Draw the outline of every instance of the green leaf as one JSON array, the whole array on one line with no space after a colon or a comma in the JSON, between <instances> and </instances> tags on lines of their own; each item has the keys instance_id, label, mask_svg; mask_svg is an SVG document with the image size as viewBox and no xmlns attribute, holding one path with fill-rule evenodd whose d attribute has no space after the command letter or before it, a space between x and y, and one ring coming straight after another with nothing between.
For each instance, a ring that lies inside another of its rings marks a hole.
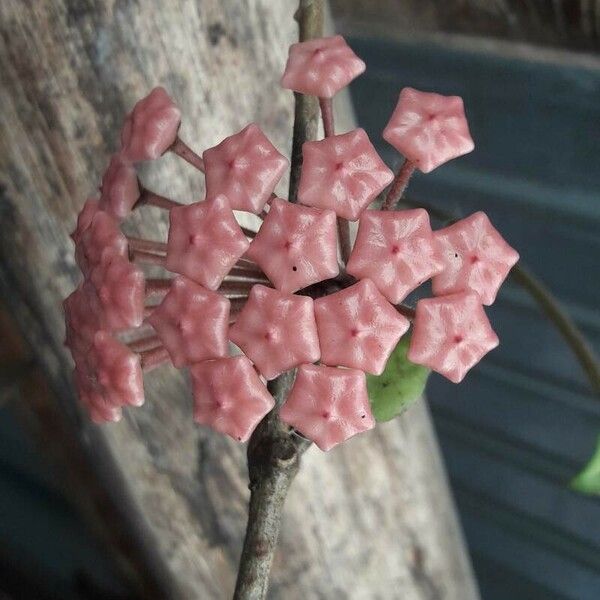
<instances>
[{"instance_id":1,"label":"green leaf","mask_svg":"<svg viewBox=\"0 0 600 600\"><path fill-rule=\"evenodd\" d=\"M585 494L596 495L600 495L600 436L599 434L595 451L591 459L581 472L571 481L570 487L576 491Z\"/></svg>"},{"instance_id":2,"label":"green leaf","mask_svg":"<svg viewBox=\"0 0 600 600\"><path fill-rule=\"evenodd\" d=\"M421 396L425 387L430 371L426 368L410 362L406 357L411 337L407 335L402 338L390 357L385 370L380 376L367 375L367 386L373 414L377 421L388 421L402 413L410 404Z\"/></svg>"}]
</instances>

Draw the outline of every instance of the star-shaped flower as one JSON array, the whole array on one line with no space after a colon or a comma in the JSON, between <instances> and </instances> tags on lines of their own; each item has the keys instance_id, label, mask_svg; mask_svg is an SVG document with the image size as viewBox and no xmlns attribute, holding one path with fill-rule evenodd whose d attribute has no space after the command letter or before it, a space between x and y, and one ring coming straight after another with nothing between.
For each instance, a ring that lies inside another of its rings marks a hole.
<instances>
[{"instance_id":1,"label":"star-shaped flower","mask_svg":"<svg viewBox=\"0 0 600 600\"><path fill-rule=\"evenodd\" d=\"M148 320L157 332L168 352L175 367L179 368L209 359L228 356L228 334L230 303L228 299L217 293L206 289L181 275L173 280L169 291L160 304L152 313Z\"/></svg>"},{"instance_id":2,"label":"star-shaped flower","mask_svg":"<svg viewBox=\"0 0 600 600\"><path fill-rule=\"evenodd\" d=\"M282 291L290 293L315 283L334 277L338 274L336 217L333 211L304 207L276 198L271 203L270 210L247 253L248 258L256 262L274 285Z\"/></svg>"},{"instance_id":3,"label":"star-shaped flower","mask_svg":"<svg viewBox=\"0 0 600 600\"><path fill-rule=\"evenodd\" d=\"M194 418L198 423L208 425L217 431L228 435L238 441L246 441L260 421L274 406L274 400L254 369L251 362L244 355L201 362L191 367L194 401Z\"/></svg>"},{"instance_id":4,"label":"star-shaped flower","mask_svg":"<svg viewBox=\"0 0 600 600\"><path fill-rule=\"evenodd\" d=\"M469 132L462 99L457 96L445 96L434 93L428 93L405 87L401 92L398 103L383 133L383 137L419 169L424 173L428 173L445 162L468 153L474 149L474 144Z\"/></svg>"},{"instance_id":5,"label":"star-shaped flower","mask_svg":"<svg viewBox=\"0 0 600 600\"><path fill-rule=\"evenodd\" d=\"M181 119L180 111L163 87L156 87L144 98L138 101L126 119L121 134L122 150L124 157L133 162L158 159L175 141Z\"/></svg>"},{"instance_id":6,"label":"star-shaped flower","mask_svg":"<svg viewBox=\"0 0 600 600\"><path fill-rule=\"evenodd\" d=\"M313 300L309 297L286 294L261 285L255 285L251 290L247 301L236 321L230 328L230 339L243 350L246 355L252 360L262 375L270 381L282 373L303 363L310 363L319 360L320 354Z\"/></svg>"},{"instance_id":7,"label":"star-shaped flower","mask_svg":"<svg viewBox=\"0 0 600 600\"><path fill-rule=\"evenodd\" d=\"M315 310L321 353L321 361L328 365L336 365L359 369L377 375L381 374L391 353L402 335L406 332L410 322L393 308L377 289L374 283L368 279L363 279L358 283L340 291L315 301Z\"/></svg>"},{"instance_id":8,"label":"star-shaped flower","mask_svg":"<svg viewBox=\"0 0 600 600\"><path fill-rule=\"evenodd\" d=\"M315 442L321 450L327 451L356 434L372 429L376 424L372 415L367 391L365 374L361 371L353 369L344 369L313 365L302 365L298 369L294 385L280 412L281 419L299 431L302 435Z\"/></svg>"},{"instance_id":9,"label":"star-shaped flower","mask_svg":"<svg viewBox=\"0 0 600 600\"><path fill-rule=\"evenodd\" d=\"M365 70L366 66L364 62L355 55L342 36L335 36L311 40L294 44L290 47L288 59L281 82L282 87L304 94L312 95L324 98L331 98L339 91Z\"/></svg>"},{"instance_id":10,"label":"star-shaped flower","mask_svg":"<svg viewBox=\"0 0 600 600\"><path fill-rule=\"evenodd\" d=\"M109 331L141 326L144 316L145 280L143 272L128 260L121 256L108 254L104 256L99 264L92 269L89 278L95 289L103 315L103 321Z\"/></svg>"},{"instance_id":11,"label":"star-shaped flower","mask_svg":"<svg viewBox=\"0 0 600 600\"><path fill-rule=\"evenodd\" d=\"M85 357L85 362L76 365L76 383L82 403L90 409L92 417L98 420L119 420L121 416L121 407L126 405L135 406L141 406L144 402L143 378L139 355L133 352L126 346L118 341L107 332L101 331L96 333L93 343Z\"/></svg>"},{"instance_id":12,"label":"star-shaped flower","mask_svg":"<svg viewBox=\"0 0 600 600\"><path fill-rule=\"evenodd\" d=\"M388 168L378 155L363 129L356 129L345 134L327 137L321 140L304 143L302 171L298 192L299 201L306 205L334 210L337 215L352 221L357 220L363 211L374 199L394 178L393 172Z\"/></svg>"},{"instance_id":13,"label":"star-shaped flower","mask_svg":"<svg viewBox=\"0 0 600 600\"><path fill-rule=\"evenodd\" d=\"M417 306L409 350L407 356L411 362L426 366L448 378L452 382L459 383L470 369L486 354L499 344L498 338L492 328L477 294L469 291L446 296L419 300Z\"/></svg>"},{"instance_id":14,"label":"star-shaped flower","mask_svg":"<svg viewBox=\"0 0 600 600\"><path fill-rule=\"evenodd\" d=\"M94 198L87 199L78 215L77 220L76 228L70 235L74 243L77 245L83 234L89 228L96 213L100 210L99 205L99 200Z\"/></svg>"},{"instance_id":15,"label":"star-shaped flower","mask_svg":"<svg viewBox=\"0 0 600 600\"><path fill-rule=\"evenodd\" d=\"M166 266L170 271L182 274L211 290L216 290L229 271L249 247L249 243L236 220L225 196L218 196L213 199L171 209L170 214L170 224L167 248Z\"/></svg>"},{"instance_id":16,"label":"star-shaped flower","mask_svg":"<svg viewBox=\"0 0 600 600\"><path fill-rule=\"evenodd\" d=\"M443 295L468 290L477 291L483 304L488 305L492 304L502 283L519 258L519 254L505 241L483 212L478 212L434 233L440 249L439 255L444 265L444 270L432 279L434 295Z\"/></svg>"},{"instance_id":17,"label":"star-shaped flower","mask_svg":"<svg viewBox=\"0 0 600 600\"><path fill-rule=\"evenodd\" d=\"M357 278L370 278L381 292L390 302L397 304L421 284L443 269L443 265L438 256L437 247L431 230L428 213L422 209L400 211L366 211L361 218L356 241L347 266L347 272Z\"/></svg>"},{"instance_id":18,"label":"star-shaped flower","mask_svg":"<svg viewBox=\"0 0 600 600\"><path fill-rule=\"evenodd\" d=\"M123 219L129 215L133 207L140 197L140 193L139 184L136 172L133 166L129 161L125 159L121 153L117 153L112 157L109 165L102 179L101 188L100 208L119 220Z\"/></svg>"},{"instance_id":19,"label":"star-shaped flower","mask_svg":"<svg viewBox=\"0 0 600 600\"><path fill-rule=\"evenodd\" d=\"M95 334L104 327L104 321L103 312L92 284L88 281L84 281L81 285L64 300L63 304L66 332L65 344L70 350L74 360L78 363L81 356L85 354L93 342Z\"/></svg>"},{"instance_id":20,"label":"star-shaped flower","mask_svg":"<svg viewBox=\"0 0 600 600\"><path fill-rule=\"evenodd\" d=\"M111 255L127 257L128 253L128 245L127 240L119 228L117 221L107 213L98 209L93 215L87 227L84 227L84 220L82 216L82 222L72 236L75 242L75 260L86 277L94 267L98 266L104 256ZM82 212L86 211L85 219L86 221L94 208L86 203Z\"/></svg>"},{"instance_id":21,"label":"star-shaped flower","mask_svg":"<svg viewBox=\"0 0 600 600\"><path fill-rule=\"evenodd\" d=\"M262 210L288 165L288 160L280 154L256 124L250 124L238 133L226 138L218 145L205 151L203 155L205 170L206 198L210 199L222 194L228 198L232 209L258 213Z\"/></svg>"}]
</instances>

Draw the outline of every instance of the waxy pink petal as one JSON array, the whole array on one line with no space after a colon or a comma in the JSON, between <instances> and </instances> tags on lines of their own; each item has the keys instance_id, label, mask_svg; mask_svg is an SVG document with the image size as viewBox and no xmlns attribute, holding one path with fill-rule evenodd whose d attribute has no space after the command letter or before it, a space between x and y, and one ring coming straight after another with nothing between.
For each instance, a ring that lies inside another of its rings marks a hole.
<instances>
[{"instance_id":1,"label":"waxy pink petal","mask_svg":"<svg viewBox=\"0 0 600 600\"><path fill-rule=\"evenodd\" d=\"M400 211L365 211L360 220L356 241L347 266L347 272L358 279L367 278L371 279L383 295L391 302L396 304L403 300L409 293L443 269L443 264L438 256L437 247L431 228L427 212L422 209Z\"/></svg>"},{"instance_id":2,"label":"waxy pink petal","mask_svg":"<svg viewBox=\"0 0 600 600\"><path fill-rule=\"evenodd\" d=\"M378 155L363 129L356 129L345 134L328 137L322 140L304 143L302 171L298 192L298 199L303 204L320 208L329 208L343 218L353 221L357 220L363 211L394 178L393 172L388 168Z\"/></svg>"},{"instance_id":3,"label":"waxy pink petal","mask_svg":"<svg viewBox=\"0 0 600 600\"><path fill-rule=\"evenodd\" d=\"M401 91L398 103L383 133L383 137L421 171L427 173L446 162L470 152L475 148L469 130L462 99L457 96L445 96L434 93L423 92L410 88L405 88Z\"/></svg>"},{"instance_id":4,"label":"waxy pink petal","mask_svg":"<svg viewBox=\"0 0 600 600\"><path fill-rule=\"evenodd\" d=\"M290 89L300 93L312 95L324 98L331 98L365 70L366 66L364 62L355 55L342 36L337 35L293 44L289 50L289 55L281 83L283 88Z\"/></svg>"},{"instance_id":5,"label":"waxy pink petal","mask_svg":"<svg viewBox=\"0 0 600 600\"><path fill-rule=\"evenodd\" d=\"M273 192L275 187L288 166L288 160L278 152L257 125L250 124L237 134L228 137L216 146L207 150L202 154L205 168L206 198L210 199L222 194L228 198L232 209L257 213L261 211Z\"/></svg>"},{"instance_id":6,"label":"waxy pink petal","mask_svg":"<svg viewBox=\"0 0 600 600\"><path fill-rule=\"evenodd\" d=\"M469 291L436 298L420 300L417 305L408 355L408 359L414 363L426 366L448 378L452 382L459 383L470 369L486 354L499 344L498 338L492 328L477 294Z\"/></svg>"},{"instance_id":7,"label":"waxy pink petal","mask_svg":"<svg viewBox=\"0 0 600 600\"><path fill-rule=\"evenodd\" d=\"M321 361L328 365L336 365L359 369L377 375L381 374L391 353L401 337L409 328L409 321L396 310L382 295L371 280L365 278L355 285L325 297L315 300L315 310L321 353Z\"/></svg>"},{"instance_id":8,"label":"waxy pink petal","mask_svg":"<svg viewBox=\"0 0 600 600\"><path fill-rule=\"evenodd\" d=\"M257 263L273 284L283 292L293 292L310 285L336 276L340 272L337 257L337 234L335 213L329 210L322 210L296 205L275 197L271 204L270 210L247 253L248 258Z\"/></svg>"},{"instance_id":9,"label":"waxy pink petal","mask_svg":"<svg viewBox=\"0 0 600 600\"><path fill-rule=\"evenodd\" d=\"M316 362L320 356L319 342L315 320L313 300L309 297L286 294L261 285L255 285L252 289L245 305L236 321L230 328L230 339L243 350L246 355L252 360L262 375L270 381L282 373L303 363Z\"/></svg>"},{"instance_id":10,"label":"waxy pink petal","mask_svg":"<svg viewBox=\"0 0 600 600\"><path fill-rule=\"evenodd\" d=\"M122 152L124 157L132 162L158 159L175 141L181 120L181 112L163 87L156 87L145 97L137 102L132 111L126 118L121 134Z\"/></svg>"},{"instance_id":11,"label":"waxy pink petal","mask_svg":"<svg viewBox=\"0 0 600 600\"><path fill-rule=\"evenodd\" d=\"M190 371L192 379L194 400L194 418L196 422L210 426L217 431L228 435L238 441L246 441L260 421L275 405L274 400L254 369L251 363L244 355L201 362L191 367Z\"/></svg>"},{"instance_id":12,"label":"waxy pink petal","mask_svg":"<svg viewBox=\"0 0 600 600\"><path fill-rule=\"evenodd\" d=\"M85 354L93 342L95 334L105 326L102 308L90 281L85 281L63 301L66 331L65 344L70 350L75 361L79 362L81 356Z\"/></svg>"},{"instance_id":13,"label":"waxy pink petal","mask_svg":"<svg viewBox=\"0 0 600 600\"><path fill-rule=\"evenodd\" d=\"M467 290L471 290L479 294L482 303L489 306L493 303L500 287L511 269L519 259L519 255L502 237L483 212L478 212L434 233L439 247L439 255L444 265L444 270L432 279L434 295L443 295Z\"/></svg>"},{"instance_id":14,"label":"waxy pink petal","mask_svg":"<svg viewBox=\"0 0 600 600\"><path fill-rule=\"evenodd\" d=\"M74 243L77 245L83 234L89 228L96 213L100 210L99 205L99 200L92 198L87 199L78 215L77 220L76 228L70 235Z\"/></svg>"},{"instance_id":15,"label":"waxy pink petal","mask_svg":"<svg viewBox=\"0 0 600 600\"><path fill-rule=\"evenodd\" d=\"M170 214L170 224L167 248L166 266L170 271L182 274L211 290L216 290L230 270L249 247L249 243L236 220L225 196L218 196L213 199L171 209Z\"/></svg>"},{"instance_id":16,"label":"waxy pink petal","mask_svg":"<svg viewBox=\"0 0 600 600\"><path fill-rule=\"evenodd\" d=\"M210 359L228 356L228 334L230 303L228 299L215 292L210 291L182 276L174 279L168 292L158 307L154 309L148 320L156 331L170 355L173 365L178 368Z\"/></svg>"},{"instance_id":17,"label":"waxy pink petal","mask_svg":"<svg viewBox=\"0 0 600 600\"><path fill-rule=\"evenodd\" d=\"M312 365L302 365L298 369L294 385L280 412L281 419L299 431L302 435L315 442L321 450L327 451L356 434L372 429L376 424L372 415L367 392L365 373L354 369L345 369Z\"/></svg>"},{"instance_id":18,"label":"waxy pink petal","mask_svg":"<svg viewBox=\"0 0 600 600\"><path fill-rule=\"evenodd\" d=\"M121 220L128 216L140 196L139 183L135 169L131 163L123 157L122 153L118 153L112 156L109 166L102 179L101 188L100 208L110 214L117 219Z\"/></svg>"},{"instance_id":19,"label":"waxy pink petal","mask_svg":"<svg viewBox=\"0 0 600 600\"><path fill-rule=\"evenodd\" d=\"M92 269L99 265L104 256L119 256L124 258L128 257L128 245L127 240L119 228L118 222L106 212L97 210L93 215L88 226L79 231L79 227L73 237L75 244L75 259L84 276L88 276ZM92 210L86 205L83 210Z\"/></svg>"},{"instance_id":20,"label":"waxy pink petal","mask_svg":"<svg viewBox=\"0 0 600 600\"><path fill-rule=\"evenodd\" d=\"M103 315L103 321L109 331L141 326L144 317L145 279L143 272L128 260L118 255L105 255L99 264L91 270L89 280L94 287Z\"/></svg>"},{"instance_id":21,"label":"waxy pink petal","mask_svg":"<svg viewBox=\"0 0 600 600\"><path fill-rule=\"evenodd\" d=\"M119 420L121 416L121 407L126 405L135 406L141 406L144 402L143 378L139 356L106 332L102 330L95 335L92 345L86 355L83 363L76 364L75 375L80 399L88 408L94 421Z\"/></svg>"}]
</instances>

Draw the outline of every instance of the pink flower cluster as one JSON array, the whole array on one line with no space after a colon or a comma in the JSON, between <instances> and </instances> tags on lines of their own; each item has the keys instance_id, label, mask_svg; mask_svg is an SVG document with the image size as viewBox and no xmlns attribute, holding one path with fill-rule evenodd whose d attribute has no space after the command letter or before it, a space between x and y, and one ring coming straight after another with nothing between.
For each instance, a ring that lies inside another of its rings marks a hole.
<instances>
[{"instance_id":1,"label":"pink flower cluster","mask_svg":"<svg viewBox=\"0 0 600 600\"><path fill-rule=\"evenodd\" d=\"M124 125L121 151L113 157L103 179L100 200L86 202L75 230L76 259L86 279L66 301L67 343L73 353L79 395L95 420L115 420L125 405L139 406L143 401L142 368L158 365L168 356L175 367L190 367L197 421L244 442L275 403L265 384L288 370L297 369L296 380L280 411L281 419L325 450L374 425L364 374L380 375L399 340L412 327L401 302L422 283L432 279L434 297L417 302L408 357L457 383L498 342L482 307L491 304L518 256L481 211L434 233L426 210L373 210L369 207L395 178L362 129L333 135L331 117L325 114L327 138L305 143L297 205L275 196L275 189L288 163L254 123L190 161L206 174L206 199L183 206L164 198L161 205L170 207L170 225L167 243L125 239L118 224L137 205L145 192L136 175L134 162L156 158L168 150L178 151L179 110L161 87L137 103ZM383 137L405 155L407 162L425 172L473 149L461 99L404 89ZM292 45L282 83L285 87L329 99L364 70L364 66L340 36ZM340 266L338 254L338 220L358 221L358 232L347 263ZM173 279L147 281L130 254L178 275ZM256 233L241 228L232 210L261 214L262 224ZM151 336L125 344L119 337L139 333L140 327L153 329ZM244 354L231 357L229 342L233 342ZM148 303L158 293L160 303Z\"/></svg>"}]
</instances>

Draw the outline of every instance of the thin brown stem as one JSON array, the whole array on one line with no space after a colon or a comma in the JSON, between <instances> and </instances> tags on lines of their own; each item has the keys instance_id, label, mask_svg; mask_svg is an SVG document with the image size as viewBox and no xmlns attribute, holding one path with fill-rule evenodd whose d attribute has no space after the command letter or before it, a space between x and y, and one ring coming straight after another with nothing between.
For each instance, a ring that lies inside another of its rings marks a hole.
<instances>
[{"instance_id":1,"label":"thin brown stem","mask_svg":"<svg viewBox=\"0 0 600 600\"><path fill-rule=\"evenodd\" d=\"M172 279L168 278L163 279L155 278L146 278L146 295L168 292L171 287Z\"/></svg>"},{"instance_id":2,"label":"thin brown stem","mask_svg":"<svg viewBox=\"0 0 600 600\"><path fill-rule=\"evenodd\" d=\"M205 169L203 159L197 154L184 142L178 136L173 144L169 149L169 150L185 160L187 162L200 171L204 173Z\"/></svg>"},{"instance_id":3,"label":"thin brown stem","mask_svg":"<svg viewBox=\"0 0 600 600\"><path fill-rule=\"evenodd\" d=\"M134 208L145 205L154 206L162 209L169 210L182 205L182 204L166 197L142 187L140 189L141 193L139 198L136 203Z\"/></svg>"},{"instance_id":4,"label":"thin brown stem","mask_svg":"<svg viewBox=\"0 0 600 600\"><path fill-rule=\"evenodd\" d=\"M130 248L130 261L137 263L143 263L152 264L165 267L166 261L166 255L156 254L151 252L147 252L139 250L135 250Z\"/></svg>"},{"instance_id":5,"label":"thin brown stem","mask_svg":"<svg viewBox=\"0 0 600 600\"><path fill-rule=\"evenodd\" d=\"M157 367L170 362L170 358L166 348L160 346L139 352L142 369L145 373Z\"/></svg>"},{"instance_id":6,"label":"thin brown stem","mask_svg":"<svg viewBox=\"0 0 600 600\"><path fill-rule=\"evenodd\" d=\"M127 236L127 240L129 245L129 248L133 250L138 250L146 252L150 252L160 254L166 254L167 249L167 245L162 242L150 240L129 236Z\"/></svg>"},{"instance_id":7,"label":"thin brown stem","mask_svg":"<svg viewBox=\"0 0 600 600\"><path fill-rule=\"evenodd\" d=\"M332 98L319 98L319 102L323 125L325 137L330 137L335 135L333 107Z\"/></svg>"},{"instance_id":8,"label":"thin brown stem","mask_svg":"<svg viewBox=\"0 0 600 600\"><path fill-rule=\"evenodd\" d=\"M394 208L396 204L400 201L412 175L416 167L414 163L406 159L398 171L398 172L388 192L382 207L382 210L390 210Z\"/></svg>"},{"instance_id":9,"label":"thin brown stem","mask_svg":"<svg viewBox=\"0 0 600 600\"><path fill-rule=\"evenodd\" d=\"M255 284L251 281L246 281L242 280L236 281L224 280L218 289L218 291L230 298L237 296L247 297L251 289Z\"/></svg>"}]
</instances>

